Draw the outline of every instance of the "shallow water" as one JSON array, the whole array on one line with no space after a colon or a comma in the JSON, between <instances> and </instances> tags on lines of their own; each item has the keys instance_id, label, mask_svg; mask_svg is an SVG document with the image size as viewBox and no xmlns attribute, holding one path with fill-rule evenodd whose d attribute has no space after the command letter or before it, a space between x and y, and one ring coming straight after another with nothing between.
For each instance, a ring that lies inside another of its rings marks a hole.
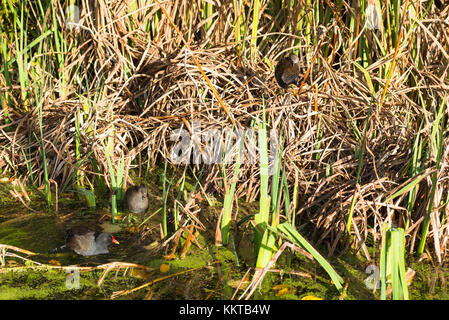
<instances>
[{"instance_id":1,"label":"shallow water","mask_svg":"<svg viewBox=\"0 0 449 320\"><path fill-rule=\"evenodd\" d=\"M251 228L242 228L235 239L236 249L215 246L213 240L215 229L213 218L209 223L207 218L218 214L220 208L202 208L205 215L203 221L208 229L200 232L198 239L201 249L193 243L184 259L179 258L180 249L185 242L182 238L174 260L167 260L162 257L170 252L171 245L163 246L160 237L160 215L153 216L140 231L135 228L144 217L137 218L134 224L121 223L111 224L109 216L103 221L98 220L110 211L107 205L100 204L98 209L88 209L82 200L61 197L57 213L53 210L46 210L40 200L34 200L33 212L13 199L2 200L3 208L0 214L0 243L13 246L40 254L33 257L21 253L17 254L42 264L48 265L93 267L112 262L134 263L146 267L146 270L124 267L110 271L99 286L104 270L78 271L48 269L41 266L31 270L30 263L16 257L5 257L5 264L0 270L0 299L220 299L230 299L248 268L254 265ZM316 297L324 299L339 299L340 295L324 271L317 264L302 257L283 253L275 267L282 271L267 274L260 290L256 290L253 299L302 299L306 297ZM109 246L110 253L91 257L80 256L69 250L55 254L47 254L48 251L64 244L65 230L75 225L85 225L97 230L111 232L121 244ZM359 256L348 254L340 258L328 258L330 263L349 285L344 299L379 299L379 289L374 293L366 287L366 280L370 275L364 272L369 263ZM445 267L434 267L427 263L416 263L409 259L409 264L417 273L410 287L410 299L447 299L446 282L449 272ZM114 292L132 289L150 282L155 283L125 295L115 296ZM158 199L153 199L149 214L157 209ZM252 210L250 206L241 205L238 210ZM298 271L309 274L310 278L298 275ZM242 294L241 289L235 298Z\"/></svg>"}]
</instances>

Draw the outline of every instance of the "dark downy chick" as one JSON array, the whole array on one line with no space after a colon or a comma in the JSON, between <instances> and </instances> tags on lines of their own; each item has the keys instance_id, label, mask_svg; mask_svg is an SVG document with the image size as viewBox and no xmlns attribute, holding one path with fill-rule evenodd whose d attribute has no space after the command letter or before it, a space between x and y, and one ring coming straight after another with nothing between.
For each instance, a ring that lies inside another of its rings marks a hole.
<instances>
[{"instance_id":1,"label":"dark downy chick","mask_svg":"<svg viewBox=\"0 0 449 320\"><path fill-rule=\"evenodd\" d=\"M300 70L299 60L298 56L293 54L289 54L288 56L281 58L276 66L275 71L275 77L278 83L282 88L287 89L290 84L298 85L299 76Z\"/></svg>"}]
</instances>

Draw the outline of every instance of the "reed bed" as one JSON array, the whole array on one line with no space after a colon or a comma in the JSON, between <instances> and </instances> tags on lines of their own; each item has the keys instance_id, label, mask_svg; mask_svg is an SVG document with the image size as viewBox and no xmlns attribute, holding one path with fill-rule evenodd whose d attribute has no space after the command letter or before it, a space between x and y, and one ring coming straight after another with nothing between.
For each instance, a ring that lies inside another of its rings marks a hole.
<instances>
[{"instance_id":1,"label":"reed bed","mask_svg":"<svg viewBox=\"0 0 449 320\"><path fill-rule=\"evenodd\" d=\"M443 2L423 1L382 1L379 29L369 29L366 9L376 1L219 1L87 1L6 1L1 3L0 62L1 125L0 130L0 168L40 186L54 180L63 190L74 185L95 186L101 180L112 190L129 183L128 170L170 163L171 167L183 167L169 160L175 143L170 136L177 130L248 129L266 113L267 129L275 129L282 142L283 176L290 206L281 212L280 219L287 217L296 225L312 223L314 243L326 245L330 256L351 245L371 259L367 244L380 243L384 222L404 227L406 245L410 253L436 252L437 261L442 262L448 253L449 139L447 122L449 82L449 8ZM252 144L246 140L242 158L226 165L191 164L196 173L203 169L202 189L224 196L223 171L228 181L235 182L235 166L239 165L238 180L233 189L234 197L250 201L258 200L261 180L259 165L244 160ZM294 51L300 58L304 75L298 88L280 89L274 78L274 68L279 57ZM114 168L124 175L120 186L109 173Z\"/></svg>"}]
</instances>

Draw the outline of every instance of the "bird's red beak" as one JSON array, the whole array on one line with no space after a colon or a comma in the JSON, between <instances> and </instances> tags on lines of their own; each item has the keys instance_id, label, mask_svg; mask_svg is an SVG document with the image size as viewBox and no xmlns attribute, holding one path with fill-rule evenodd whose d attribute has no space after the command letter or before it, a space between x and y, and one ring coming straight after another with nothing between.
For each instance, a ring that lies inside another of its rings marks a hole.
<instances>
[{"instance_id":1,"label":"bird's red beak","mask_svg":"<svg viewBox=\"0 0 449 320\"><path fill-rule=\"evenodd\" d=\"M119 243L112 235L112 242L116 244L120 244Z\"/></svg>"}]
</instances>

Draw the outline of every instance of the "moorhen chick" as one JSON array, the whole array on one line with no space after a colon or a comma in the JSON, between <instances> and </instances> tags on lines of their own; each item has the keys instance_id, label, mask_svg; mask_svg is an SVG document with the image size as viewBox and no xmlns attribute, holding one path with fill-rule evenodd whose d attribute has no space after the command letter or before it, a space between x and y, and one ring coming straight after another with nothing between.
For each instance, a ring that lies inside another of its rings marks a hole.
<instances>
[{"instance_id":1,"label":"moorhen chick","mask_svg":"<svg viewBox=\"0 0 449 320\"><path fill-rule=\"evenodd\" d=\"M296 55L291 53L287 56L280 59L275 69L275 78L278 83L282 88L287 89L290 84L298 85L299 76L300 70L299 59Z\"/></svg>"},{"instance_id":2,"label":"moorhen chick","mask_svg":"<svg viewBox=\"0 0 449 320\"><path fill-rule=\"evenodd\" d=\"M145 212L149 208L148 190L144 184L139 186L133 186L127 189L125 195L126 204L129 211L136 214L140 214Z\"/></svg>"},{"instance_id":3,"label":"moorhen chick","mask_svg":"<svg viewBox=\"0 0 449 320\"><path fill-rule=\"evenodd\" d=\"M71 249L80 255L87 256L109 253L108 246L113 243L120 244L111 234L106 232L100 233L83 226L76 226L68 230L66 236L66 244L65 246Z\"/></svg>"}]
</instances>

